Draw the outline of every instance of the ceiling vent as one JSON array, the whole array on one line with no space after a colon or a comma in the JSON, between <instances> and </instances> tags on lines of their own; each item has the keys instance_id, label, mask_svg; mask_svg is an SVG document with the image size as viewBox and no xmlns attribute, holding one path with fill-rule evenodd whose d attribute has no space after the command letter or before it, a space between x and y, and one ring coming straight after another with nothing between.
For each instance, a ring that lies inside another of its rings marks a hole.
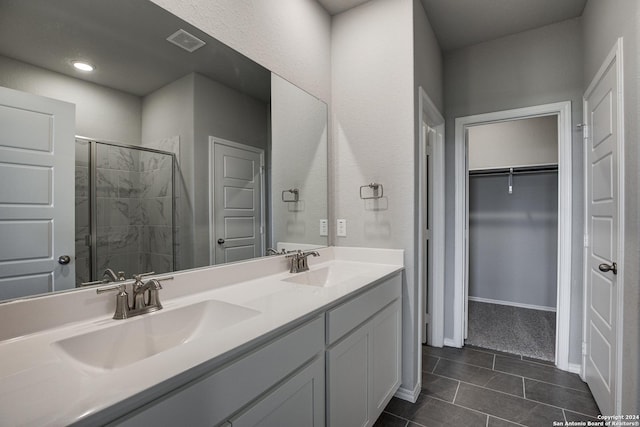
<instances>
[{"instance_id":1,"label":"ceiling vent","mask_svg":"<svg viewBox=\"0 0 640 427\"><path fill-rule=\"evenodd\" d=\"M183 49L189 52L193 52L206 44L205 42L193 35L182 29L180 29L167 38L166 40Z\"/></svg>"}]
</instances>

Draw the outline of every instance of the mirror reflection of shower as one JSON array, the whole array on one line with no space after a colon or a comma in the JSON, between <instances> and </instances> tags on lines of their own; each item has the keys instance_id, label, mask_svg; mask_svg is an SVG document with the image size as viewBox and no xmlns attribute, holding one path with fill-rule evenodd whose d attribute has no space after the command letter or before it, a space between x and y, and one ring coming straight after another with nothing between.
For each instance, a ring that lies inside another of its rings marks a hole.
<instances>
[{"instance_id":1,"label":"mirror reflection of shower","mask_svg":"<svg viewBox=\"0 0 640 427\"><path fill-rule=\"evenodd\" d=\"M175 238L175 191L174 180L175 158L173 153L142 147L103 142L77 137L76 141L75 186L76 286L92 281L101 280L106 269L124 273L126 278L131 278L133 274L153 271L159 273L173 271L175 264L174 242Z\"/></svg>"}]
</instances>

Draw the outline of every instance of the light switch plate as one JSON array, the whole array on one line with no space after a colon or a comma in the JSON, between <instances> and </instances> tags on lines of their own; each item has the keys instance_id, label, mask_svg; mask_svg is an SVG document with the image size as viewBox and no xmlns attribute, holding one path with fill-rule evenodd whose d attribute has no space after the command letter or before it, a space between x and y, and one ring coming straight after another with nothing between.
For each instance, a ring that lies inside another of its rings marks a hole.
<instances>
[{"instance_id":1,"label":"light switch plate","mask_svg":"<svg viewBox=\"0 0 640 427\"><path fill-rule=\"evenodd\" d=\"M326 219L320 219L320 236L328 236L328 220Z\"/></svg>"},{"instance_id":2,"label":"light switch plate","mask_svg":"<svg viewBox=\"0 0 640 427\"><path fill-rule=\"evenodd\" d=\"M346 219L337 219L337 236L340 237L346 237L347 235L347 226Z\"/></svg>"}]
</instances>

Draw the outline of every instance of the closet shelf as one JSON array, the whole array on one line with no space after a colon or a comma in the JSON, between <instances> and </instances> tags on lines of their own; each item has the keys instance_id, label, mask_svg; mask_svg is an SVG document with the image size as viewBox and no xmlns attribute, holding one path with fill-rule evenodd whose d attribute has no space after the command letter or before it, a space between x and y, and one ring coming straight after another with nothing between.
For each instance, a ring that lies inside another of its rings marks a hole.
<instances>
[{"instance_id":1,"label":"closet shelf","mask_svg":"<svg viewBox=\"0 0 640 427\"><path fill-rule=\"evenodd\" d=\"M469 170L469 176L483 176L504 175L508 175L544 173L549 172L558 172L558 164L553 164L551 165L527 166L486 169Z\"/></svg>"}]
</instances>

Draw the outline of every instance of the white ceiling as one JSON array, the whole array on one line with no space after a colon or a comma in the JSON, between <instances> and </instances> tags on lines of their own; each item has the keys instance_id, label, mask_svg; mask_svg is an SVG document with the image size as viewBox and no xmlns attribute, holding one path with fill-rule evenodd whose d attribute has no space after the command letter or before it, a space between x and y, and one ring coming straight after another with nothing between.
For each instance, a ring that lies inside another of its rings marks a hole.
<instances>
[{"instance_id":1,"label":"white ceiling","mask_svg":"<svg viewBox=\"0 0 640 427\"><path fill-rule=\"evenodd\" d=\"M270 99L270 72L261 66L149 1L115 0L0 0L0 55L139 96L143 96L192 72L197 72L237 90L265 101ZM205 41L206 45L191 54L167 42L165 38L181 28ZM93 73L79 73L71 67L71 61L79 59L90 62L97 67Z\"/></svg>"},{"instance_id":2,"label":"white ceiling","mask_svg":"<svg viewBox=\"0 0 640 427\"><path fill-rule=\"evenodd\" d=\"M576 17L581 16L587 0L421 0L442 50L447 51L464 47ZM330 14L334 15L345 11L366 2L368 0L318 0Z\"/></svg>"},{"instance_id":3,"label":"white ceiling","mask_svg":"<svg viewBox=\"0 0 640 427\"><path fill-rule=\"evenodd\" d=\"M343 12L354 7L367 2L369 0L317 0L331 15L335 15Z\"/></svg>"}]
</instances>

